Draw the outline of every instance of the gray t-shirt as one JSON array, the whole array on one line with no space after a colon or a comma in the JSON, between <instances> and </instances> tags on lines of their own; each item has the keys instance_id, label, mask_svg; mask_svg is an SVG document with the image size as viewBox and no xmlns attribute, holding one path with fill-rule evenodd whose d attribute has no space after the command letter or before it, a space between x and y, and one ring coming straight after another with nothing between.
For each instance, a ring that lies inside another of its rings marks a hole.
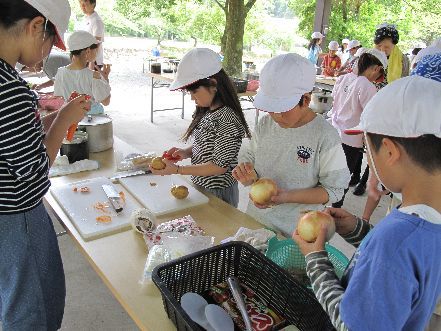
<instances>
[{"instance_id":1,"label":"gray t-shirt","mask_svg":"<svg viewBox=\"0 0 441 331\"><path fill-rule=\"evenodd\" d=\"M312 121L299 128L282 128L266 114L259 122L249 144L243 144L239 154L239 162L250 162L254 164L255 169L259 176L273 179L281 189L287 190L311 188L321 186L328 192L329 198L328 204L339 201L343 195L344 189L348 187L350 176L338 133L321 115L317 115ZM324 206L320 204L304 204L290 203L282 204L266 209L257 209L250 200L247 209L247 213L263 224L288 236L292 234L302 211L309 210L321 210Z\"/></svg>"}]
</instances>

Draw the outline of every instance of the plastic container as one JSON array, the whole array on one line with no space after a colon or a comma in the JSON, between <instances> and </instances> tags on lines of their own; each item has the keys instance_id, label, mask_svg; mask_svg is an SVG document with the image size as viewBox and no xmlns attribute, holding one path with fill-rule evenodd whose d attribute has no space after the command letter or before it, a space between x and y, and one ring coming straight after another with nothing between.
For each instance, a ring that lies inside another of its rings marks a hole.
<instances>
[{"instance_id":1,"label":"plastic container","mask_svg":"<svg viewBox=\"0 0 441 331\"><path fill-rule=\"evenodd\" d=\"M269 240L269 242L267 251L265 255L271 260L284 269L288 270L291 269L306 269L305 259L298 246L292 239L279 240L275 237ZM328 253L329 258L334 267L334 269L338 277L341 278L349 262L349 260L344 254L334 247L326 243L325 248Z\"/></svg>"},{"instance_id":2,"label":"plastic container","mask_svg":"<svg viewBox=\"0 0 441 331\"><path fill-rule=\"evenodd\" d=\"M236 78L234 78L232 79L236 89L237 94L238 93L242 93L246 92L247 88L248 82L247 80Z\"/></svg>"},{"instance_id":3,"label":"plastic container","mask_svg":"<svg viewBox=\"0 0 441 331\"><path fill-rule=\"evenodd\" d=\"M192 321L182 308L179 302L183 294L190 292L202 294L212 286L226 281L229 276L235 276L244 284L251 288L260 299L264 301L267 305L287 319L288 323L295 325L301 330L333 330L331 322L312 292L301 285L291 277L289 273L267 258L247 243L241 242L231 242L217 246L198 252L159 266L154 269L152 277L153 281L160 291L162 295L165 310L179 331L186 330L204 330L198 325Z\"/></svg>"}]
</instances>

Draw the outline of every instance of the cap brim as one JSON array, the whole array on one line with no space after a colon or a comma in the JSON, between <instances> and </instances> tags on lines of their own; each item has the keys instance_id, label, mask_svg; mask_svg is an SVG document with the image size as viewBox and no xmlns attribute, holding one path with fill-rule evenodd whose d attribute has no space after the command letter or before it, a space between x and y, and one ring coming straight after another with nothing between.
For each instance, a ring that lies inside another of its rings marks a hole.
<instances>
[{"instance_id":1,"label":"cap brim","mask_svg":"<svg viewBox=\"0 0 441 331\"><path fill-rule=\"evenodd\" d=\"M295 94L288 98L281 98L273 97L266 95L261 92L257 92L256 96L255 96L253 104L255 108L266 112L279 113L287 112L297 106L303 94Z\"/></svg>"},{"instance_id":2,"label":"cap brim","mask_svg":"<svg viewBox=\"0 0 441 331\"><path fill-rule=\"evenodd\" d=\"M54 46L62 50L66 51L66 49L67 49L63 39L60 35L57 29L56 32L57 41L55 44L54 42Z\"/></svg>"},{"instance_id":3,"label":"cap brim","mask_svg":"<svg viewBox=\"0 0 441 331\"><path fill-rule=\"evenodd\" d=\"M356 125L358 126L348 129L344 130L344 133L348 135L358 135L363 134L364 131L360 125Z\"/></svg>"}]
</instances>

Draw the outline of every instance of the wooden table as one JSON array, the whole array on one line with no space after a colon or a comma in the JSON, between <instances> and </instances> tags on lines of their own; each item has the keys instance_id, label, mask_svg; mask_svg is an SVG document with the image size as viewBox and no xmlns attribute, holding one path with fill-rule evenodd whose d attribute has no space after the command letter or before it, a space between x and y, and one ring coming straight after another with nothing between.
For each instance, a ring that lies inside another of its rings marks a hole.
<instances>
[{"instance_id":1,"label":"wooden table","mask_svg":"<svg viewBox=\"0 0 441 331\"><path fill-rule=\"evenodd\" d=\"M162 331L175 330L174 326L165 313L160 293L153 284L146 289L142 289L138 282L141 278L147 255L147 249L142 236L131 230L126 231L86 242L82 238L66 214L49 191L45 197L45 203L57 217L97 273L123 307L141 330ZM159 221L165 221L190 214L201 227L205 230L207 235L215 236L217 243L226 237L234 235L240 226L255 229L263 227L252 218L211 195L208 204L202 205L159 217ZM58 185L100 176L110 177L115 171L115 156L117 151L125 153L136 152L133 148L119 139L115 137L114 148L100 153L91 153L90 158L99 161L100 169L93 171L74 174L50 179L53 185Z\"/></svg>"},{"instance_id":2,"label":"wooden table","mask_svg":"<svg viewBox=\"0 0 441 331\"><path fill-rule=\"evenodd\" d=\"M321 75L317 75L316 78L315 87L316 87L322 90L332 92L334 86L336 81L336 78L334 77L328 77Z\"/></svg>"}]
</instances>

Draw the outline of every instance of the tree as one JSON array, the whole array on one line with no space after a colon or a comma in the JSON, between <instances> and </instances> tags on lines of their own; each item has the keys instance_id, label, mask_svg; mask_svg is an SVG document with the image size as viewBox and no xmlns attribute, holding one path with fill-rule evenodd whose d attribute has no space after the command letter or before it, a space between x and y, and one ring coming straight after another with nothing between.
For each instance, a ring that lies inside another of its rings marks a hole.
<instances>
[{"instance_id":1,"label":"tree","mask_svg":"<svg viewBox=\"0 0 441 331\"><path fill-rule=\"evenodd\" d=\"M225 2L221 2L221 0L214 0L222 9L225 14L225 27L223 35L221 39L221 50L224 54L224 68L230 75L235 76L239 75L242 70L242 63L245 20L250 10L257 0L247 0L246 4L243 0L225 0Z\"/></svg>"}]
</instances>

